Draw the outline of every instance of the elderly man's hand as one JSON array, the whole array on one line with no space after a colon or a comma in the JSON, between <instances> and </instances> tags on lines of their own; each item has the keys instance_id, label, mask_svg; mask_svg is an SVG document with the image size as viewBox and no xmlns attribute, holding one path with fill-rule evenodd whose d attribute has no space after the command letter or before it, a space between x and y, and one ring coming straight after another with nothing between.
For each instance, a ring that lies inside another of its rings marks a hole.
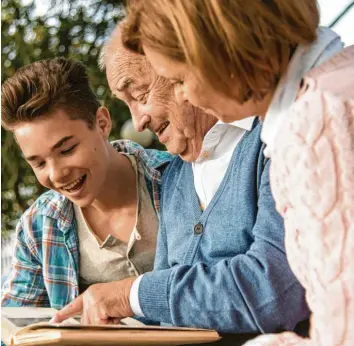
<instances>
[{"instance_id":1,"label":"elderly man's hand","mask_svg":"<svg viewBox=\"0 0 354 346\"><path fill-rule=\"evenodd\" d=\"M91 286L82 294L69 304L59 311L57 313L51 322L54 323L59 323L73 316L80 314L82 315L81 324L104 324L119 323L120 319L133 316L133 311L131 310L129 298L132 285L136 278L134 277L115 282L95 284Z\"/></svg>"}]
</instances>

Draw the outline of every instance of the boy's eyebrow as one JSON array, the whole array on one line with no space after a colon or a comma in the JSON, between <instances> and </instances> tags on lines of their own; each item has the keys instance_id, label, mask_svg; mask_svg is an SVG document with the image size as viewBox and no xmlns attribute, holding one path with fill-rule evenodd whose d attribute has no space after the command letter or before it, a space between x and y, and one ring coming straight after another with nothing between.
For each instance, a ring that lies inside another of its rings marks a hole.
<instances>
[{"instance_id":1,"label":"boy's eyebrow","mask_svg":"<svg viewBox=\"0 0 354 346\"><path fill-rule=\"evenodd\" d=\"M51 149L52 151L59 148L60 147L66 142L71 139L73 138L72 134L71 136L66 136L64 137L55 144Z\"/></svg>"},{"instance_id":2,"label":"boy's eyebrow","mask_svg":"<svg viewBox=\"0 0 354 346\"><path fill-rule=\"evenodd\" d=\"M55 151L53 150L60 148L64 143L73 138L72 134L71 136L66 136L61 139L55 144L53 146L51 149L51 151ZM37 155L36 155L32 155L34 156L25 157L26 161L33 161L39 158L38 157Z\"/></svg>"}]
</instances>

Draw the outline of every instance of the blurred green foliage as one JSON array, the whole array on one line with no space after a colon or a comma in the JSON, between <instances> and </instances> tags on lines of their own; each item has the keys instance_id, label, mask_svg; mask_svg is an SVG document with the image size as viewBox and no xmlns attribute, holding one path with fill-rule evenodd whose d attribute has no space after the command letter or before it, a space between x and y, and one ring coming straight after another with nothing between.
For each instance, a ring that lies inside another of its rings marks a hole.
<instances>
[{"instance_id":1,"label":"blurred green foliage","mask_svg":"<svg viewBox=\"0 0 354 346\"><path fill-rule=\"evenodd\" d=\"M124 15L123 1L111 0L51 0L49 9L45 15L36 16L36 6L33 2L25 4L19 0L2 0L1 61L2 59L1 82L14 74L18 68L38 60L60 56L68 57L83 61L88 68L92 85L103 104L109 108L113 121L112 138L118 138L121 127L130 116L128 108L121 102L112 97L108 87L104 72L99 70L97 63L100 48L117 23ZM37 182L28 164L24 161L11 133L1 129L2 159L1 193L2 199L2 236L6 236L8 232L13 231L20 216L44 190ZM156 140L152 146L158 146Z\"/></svg>"}]
</instances>

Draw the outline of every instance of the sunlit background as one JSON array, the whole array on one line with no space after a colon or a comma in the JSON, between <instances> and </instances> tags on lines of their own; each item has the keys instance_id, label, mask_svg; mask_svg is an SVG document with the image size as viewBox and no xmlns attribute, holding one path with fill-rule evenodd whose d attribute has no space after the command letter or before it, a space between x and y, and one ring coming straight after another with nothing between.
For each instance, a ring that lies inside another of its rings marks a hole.
<instances>
[{"instance_id":1,"label":"sunlit background","mask_svg":"<svg viewBox=\"0 0 354 346\"><path fill-rule=\"evenodd\" d=\"M328 26L349 6L354 2L351 0L320 0L318 1L321 12L321 25ZM343 42L347 45L354 44L354 6L346 12L346 13L338 22L333 28L336 32L342 36ZM36 0L35 2L37 6L36 13L37 16L40 16L46 13L50 8L50 3L46 0ZM84 5L86 1L82 0L78 2L80 2ZM28 3L28 0L24 0L23 3Z\"/></svg>"},{"instance_id":2,"label":"sunlit background","mask_svg":"<svg viewBox=\"0 0 354 346\"><path fill-rule=\"evenodd\" d=\"M339 19L337 23L332 26L333 30L337 32L341 37L346 46L354 44L354 2L351 0L318 0L321 12L321 25L328 26L332 24L336 19ZM338 18L339 15L344 12L345 12L342 17Z\"/></svg>"}]
</instances>

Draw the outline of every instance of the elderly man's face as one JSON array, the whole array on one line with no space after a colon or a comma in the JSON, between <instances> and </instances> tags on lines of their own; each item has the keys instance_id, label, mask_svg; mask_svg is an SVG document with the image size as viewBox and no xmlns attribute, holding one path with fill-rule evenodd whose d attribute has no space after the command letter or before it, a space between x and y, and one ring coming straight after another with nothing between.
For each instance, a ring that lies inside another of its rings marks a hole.
<instances>
[{"instance_id":1,"label":"elderly man's face","mask_svg":"<svg viewBox=\"0 0 354 346\"><path fill-rule=\"evenodd\" d=\"M192 161L196 160L200 152L204 136L209 129L215 124L216 120L214 117L205 114L200 110L192 106L188 102L181 105L176 102L173 88L169 81L158 76L144 57L124 51L106 64L108 83L113 94L118 98L126 103L130 109L134 124L137 131L142 131L147 127L158 136L160 142L164 144L169 152L180 156L184 161Z\"/></svg>"}]
</instances>

